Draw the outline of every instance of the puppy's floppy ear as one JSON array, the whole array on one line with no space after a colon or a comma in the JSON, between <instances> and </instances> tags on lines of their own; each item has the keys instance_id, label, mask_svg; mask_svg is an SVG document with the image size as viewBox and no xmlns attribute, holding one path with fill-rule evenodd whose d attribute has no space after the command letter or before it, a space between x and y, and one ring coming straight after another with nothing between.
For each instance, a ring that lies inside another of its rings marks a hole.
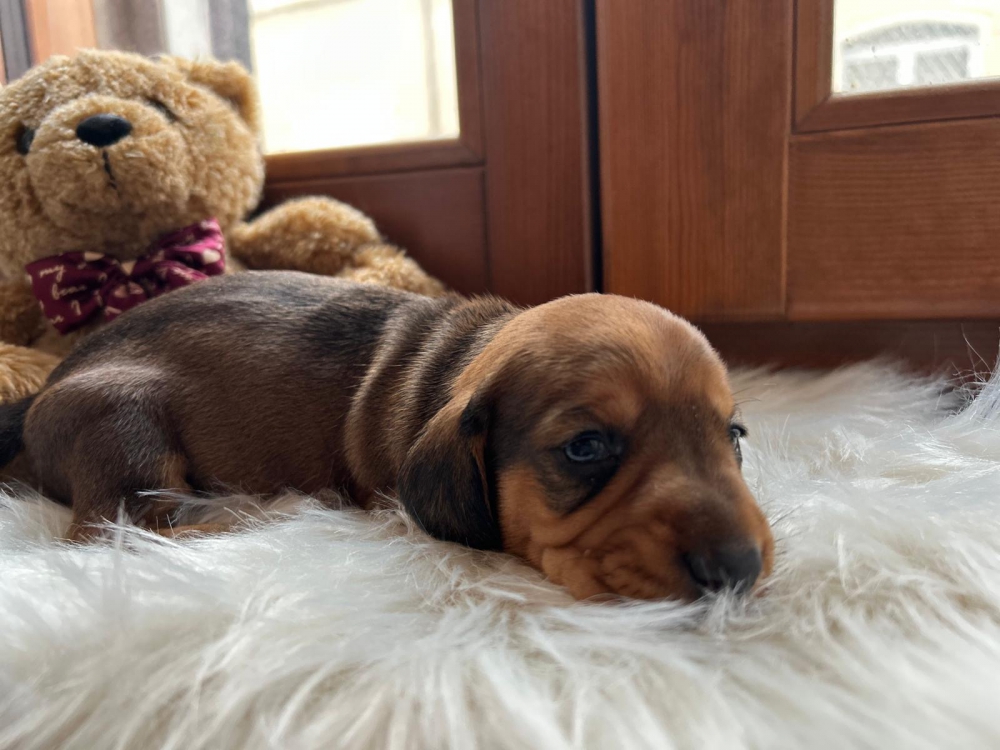
<instances>
[{"instance_id":1,"label":"puppy's floppy ear","mask_svg":"<svg viewBox=\"0 0 1000 750\"><path fill-rule=\"evenodd\" d=\"M232 105L255 134L260 131L260 106L258 94L252 76L244 67L236 62L225 62L209 59L192 60L169 56L159 56L156 61L179 70L191 82L209 89Z\"/></svg>"},{"instance_id":2,"label":"puppy's floppy ear","mask_svg":"<svg viewBox=\"0 0 1000 750\"><path fill-rule=\"evenodd\" d=\"M486 474L485 454L491 407L488 389L482 388L472 398L456 396L433 417L407 455L397 481L397 489L402 504L425 531L438 539L460 543L473 548L491 550L502 550L500 524L491 506Z\"/></svg>"}]
</instances>

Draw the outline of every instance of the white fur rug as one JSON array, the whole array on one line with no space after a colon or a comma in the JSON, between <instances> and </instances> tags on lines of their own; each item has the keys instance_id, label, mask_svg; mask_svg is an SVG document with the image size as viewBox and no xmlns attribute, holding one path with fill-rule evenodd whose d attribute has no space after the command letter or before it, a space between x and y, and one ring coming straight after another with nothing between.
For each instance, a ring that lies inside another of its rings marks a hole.
<instances>
[{"instance_id":1,"label":"white fur rug","mask_svg":"<svg viewBox=\"0 0 1000 750\"><path fill-rule=\"evenodd\" d=\"M614 606L578 604L516 561L429 541L391 513L376 520L356 512L305 507L270 525L223 537L174 542L131 531L106 548L66 548L51 541L64 519L61 510L45 504L6 500L0 513L0 748L205 748L849 748L1000 748L1000 382L987 385L971 403L967 392L948 392L942 381L915 380L879 364L822 375L743 373L735 379L751 435L745 448L747 476L775 524L781 561L765 595L748 602L719 601L687 607L665 602Z\"/></svg>"}]
</instances>

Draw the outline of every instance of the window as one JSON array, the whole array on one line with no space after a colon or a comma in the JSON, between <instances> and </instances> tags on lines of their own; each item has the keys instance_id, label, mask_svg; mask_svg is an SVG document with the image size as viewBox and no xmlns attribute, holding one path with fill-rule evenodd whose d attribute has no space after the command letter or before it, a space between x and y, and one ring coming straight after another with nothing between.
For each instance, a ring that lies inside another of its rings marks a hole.
<instances>
[{"instance_id":1,"label":"window","mask_svg":"<svg viewBox=\"0 0 1000 750\"><path fill-rule=\"evenodd\" d=\"M833 0L832 92L843 94L861 94L910 88L959 84L1000 75L1000 0ZM800 0L804 8L810 8L809 0Z\"/></svg>"},{"instance_id":2,"label":"window","mask_svg":"<svg viewBox=\"0 0 1000 750\"><path fill-rule=\"evenodd\" d=\"M455 137L459 131L453 24L451 0L250 0L250 30L253 64L264 107L264 141L268 152L306 151L325 148Z\"/></svg>"},{"instance_id":3,"label":"window","mask_svg":"<svg viewBox=\"0 0 1000 750\"><path fill-rule=\"evenodd\" d=\"M848 92L868 92L904 87L949 84L983 76L984 71L980 29L977 25L934 22L910 22L895 24L845 39L841 44L841 90Z\"/></svg>"},{"instance_id":4,"label":"window","mask_svg":"<svg viewBox=\"0 0 1000 750\"><path fill-rule=\"evenodd\" d=\"M25 4L0 2L0 27L8 73L15 78L32 62L84 46L129 50L146 54L167 53L190 57L207 55L238 60L252 70L258 82L263 108L263 140L267 153L299 152L366 145L454 138L459 135L459 109L452 1L448 0L174 0L159 2L148 0L25 0Z\"/></svg>"}]
</instances>

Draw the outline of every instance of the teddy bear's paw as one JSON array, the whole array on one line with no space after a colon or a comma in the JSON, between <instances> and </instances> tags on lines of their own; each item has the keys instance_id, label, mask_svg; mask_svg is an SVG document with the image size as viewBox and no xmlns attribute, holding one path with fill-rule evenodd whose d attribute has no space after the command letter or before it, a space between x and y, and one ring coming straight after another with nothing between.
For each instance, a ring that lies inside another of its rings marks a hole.
<instances>
[{"instance_id":1,"label":"teddy bear's paw","mask_svg":"<svg viewBox=\"0 0 1000 750\"><path fill-rule=\"evenodd\" d=\"M27 346L39 337L46 329L45 321L30 285L22 281L14 282L0 282L0 342Z\"/></svg>"},{"instance_id":2,"label":"teddy bear's paw","mask_svg":"<svg viewBox=\"0 0 1000 750\"><path fill-rule=\"evenodd\" d=\"M41 387L52 370L60 360L49 354L29 348L0 343L0 404L17 400L37 392Z\"/></svg>"},{"instance_id":3,"label":"teddy bear's paw","mask_svg":"<svg viewBox=\"0 0 1000 750\"><path fill-rule=\"evenodd\" d=\"M341 278L368 283L375 283L430 296L440 296L446 293L445 286L422 270L419 265L396 247L386 244L379 243L362 248L355 253L352 266L346 269L340 274Z\"/></svg>"},{"instance_id":4,"label":"teddy bear's paw","mask_svg":"<svg viewBox=\"0 0 1000 750\"><path fill-rule=\"evenodd\" d=\"M360 211L331 198L311 197L287 202L265 213L251 223L234 228L232 233L233 253L251 268L287 269L305 271L325 275L337 275L349 264L358 248L380 240L380 235L372 220Z\"/></svg>"}]
</instances>

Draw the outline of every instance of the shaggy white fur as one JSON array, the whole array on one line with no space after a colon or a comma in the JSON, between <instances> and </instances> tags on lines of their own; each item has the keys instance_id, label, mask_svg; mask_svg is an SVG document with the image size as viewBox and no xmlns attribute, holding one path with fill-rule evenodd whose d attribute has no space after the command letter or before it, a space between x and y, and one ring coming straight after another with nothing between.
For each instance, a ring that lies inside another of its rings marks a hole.
<instances>
[{"instance_id":1,"label":"shaggy white fur","mask_svg":"<svg viewBox=\"0 0 1000 750\"><path fill-rule=\"evenodd\" d=\"M221 537L174 542L131 530L106 547L69 548L51 541L65 517L49 504L8 499L0 512L0 748L525 748L1000 748L1000 382L984 385L974 399L940 380L912 379L885 365L865 365L825 375L741 373L734 380L751 433L745 448L747 477L776 526L780 563L763 596L738 603L726 598L687 607L667 602L620 605L578 604L515 560L430 541L391 512L377 518L307 504L274 523Z\"/></svg>"}]
</instances>

